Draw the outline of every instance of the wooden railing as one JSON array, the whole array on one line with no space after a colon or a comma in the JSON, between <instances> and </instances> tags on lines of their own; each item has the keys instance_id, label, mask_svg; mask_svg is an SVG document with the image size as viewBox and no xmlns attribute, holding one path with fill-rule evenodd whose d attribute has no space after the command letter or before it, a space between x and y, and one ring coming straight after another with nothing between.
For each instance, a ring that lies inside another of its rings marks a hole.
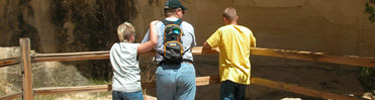
<instances>
[{"instance_id":1,"label":"wooden railing","mask_svg":"<svg viewBox=\"0 0 375 100\"><path fill-rule=\"evenodd\" d=\"M4 67L21 63L22 67L23 87L21 92L16 93L4 96L0 98L1 100L5 99L5 100L17 98L22 96L23 99L32 100L34 95L40 95L63 94L71 93L92 92L100 92L111 91L111 85L86 86L66 87L53 87L32 89L32 85L31 68L30 63L38 62L55 61L69 61L88 60L109 59L109 51L78 52L72 53L53 53L41 54L37 53L33 54L29 54L30 52L30 43L28 38L20 38L21 58L12 58L0 59L0 67ZM253 55L266 56L284 58L302 60L333 63L347 65L360 66L375 67L375 58L366 57L350 56L339 56L331 55L321 52L302 51L292 50L271 49L263 48L251 48L251 54ZM360 98L344 95L326 92L303 87L297 85L280 82L254 77L252 77L252 83L255 84L264 86L283 90L305 95L320 98L326 99L341 100L360 100L363 98ZM219 84L219 75L211 75L213 76L196 77L196 86L204 86L214 84ZM194 47L192 50L193 55L217 54L217 52L212 50L205 50L200 47ZM146 89L155 88L155 82L151 82L147 83L142 83L142 87ZM156 51L152 51L147 53L141 54L141 56L154 56Z\"/></svg>"}]
</instances>

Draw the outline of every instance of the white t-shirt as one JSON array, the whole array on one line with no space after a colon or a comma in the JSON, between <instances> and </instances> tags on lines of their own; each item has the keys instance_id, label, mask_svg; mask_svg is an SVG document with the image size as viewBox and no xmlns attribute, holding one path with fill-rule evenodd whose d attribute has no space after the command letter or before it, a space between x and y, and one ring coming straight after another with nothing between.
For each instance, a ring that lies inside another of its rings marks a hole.
<instances>
[{"instance_id":1,"label":"white t-shirt","mask_svg":"<svg viewBox=\"0 0 375 100\"><path fill-rule=\"evenodd\" d=\"M137 49L139 45L138 43L133 43L119 42L121 43L116 43L111 47L110 52L110 61L112 65L113 71L112 90L114 91L129 92L134 92L141 91L142 89L141 85L140 72L139 63L137 55Z\"/></svg>"}]
</instances>

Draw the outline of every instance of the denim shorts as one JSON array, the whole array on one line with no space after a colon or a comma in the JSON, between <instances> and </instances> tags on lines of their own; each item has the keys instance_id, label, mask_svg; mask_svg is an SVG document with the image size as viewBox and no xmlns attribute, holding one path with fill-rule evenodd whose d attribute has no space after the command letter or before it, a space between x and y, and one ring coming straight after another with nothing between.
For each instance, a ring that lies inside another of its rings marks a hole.
<instances>
[{"instance_id":1,"label":"denim shorts","mask_svg":"<svg viewBox=\"0 0 375 100\"><path fill-rule=\"evenodd\" d=\"M182 62L184 63L176 64L164 64L159 66L156 71L156 85L157 99L160 100L194 100L196 91L195 77L195 70L193 65L194 64Z\"/></svg>"},{"instance_id":2,"label":"denim shorts","mask_svg":"<svg viewBox=\"0 0 375 100\"><path fill-rule=\"evenodd\" d=\"M116 91L112 91L112 100L144 100L142 91L134 92L124 92Z\"/></svg>"},{"instance_id":3,"label":"denim shorts","mask_svg":"<svg viewBox=\"0 0 375 100\"><path fill-rule=\"evenodd\" d=\"M246 85L235 83L231 81L228 80L226 81L221 82L220 93L220 100L243 100L245 99Z\"/></svg>"}]
</instances>

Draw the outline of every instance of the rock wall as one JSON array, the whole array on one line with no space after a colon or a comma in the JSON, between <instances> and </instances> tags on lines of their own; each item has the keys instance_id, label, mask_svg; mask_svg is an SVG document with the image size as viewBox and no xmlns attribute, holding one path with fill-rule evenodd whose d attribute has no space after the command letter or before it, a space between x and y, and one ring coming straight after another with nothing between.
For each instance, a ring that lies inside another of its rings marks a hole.
<instances>
[{"instance_id":1,"label":"rock wall","mask_svg":"<svg viewBox=\"0 0 375 100\"><path fill-rule=\"evenodd\" d=\"M182 3L189 8L184 16L184 19L194 25L197 38L198 45L200 45L219 27L223 24L221 17L222 10L228 7L233 7L237 9L240 17L239 23L248 27L253 31L257 39L258 47L285 49L307 50L327 52L333 54L344 55L355 55L371 57L375 56L375 45L373 44L375 41L375 24L371 24L367 19L368 15L364 15L364 5L367 0L345 0L337 1L315 0L285 0L281 1L277 0L219 0L213 1L207 0L182 0ZM117 41L116 30L117 25L125 21L132 22L136 27L138 33L137 40L140 41L147 30L148 24L151 20L164 18L162 8L166 0L144 0L140 1L126 0L112 0L108 1L90 0L81 1L71 0L0 0L0 46L18 46L19 37L31 37L32 49L42 53L55 52L89 51L100 50L108 50L113 43Z\"/></svg>"},{"instance_id":2,"label":"rock wall","mask_svg":"<svg viewBox=\"0 0 375 100\"><path fill-rule=\"evenodd\" d=\"M269 0L217 0L213 1L209 0L182 0L183 5L189 8L184 15L184 19L194 25L197 38L198 45L202 45L205 40L219 27L223 24L221 14L226 7L233 7L237 9L239 16L239 23L248 27L253 31L258 41L257 40L258 47L302 50L321 51L341 55L355 55L371 57L375 57L375 43L375 24L371 24L367 19L368 15L364 14L365 4L368 0L328 0ZM138 1L136 8L139 13L134 22L136 25L139 33L145 33L148 23L153 19L163 19L163 14L162 7L166 0L150 0L146 1Z\"/></svg>"},{"instance_id":3,"label":"rock wall","mask_svg":"<svg viewBox=\"0 0 375 100\"><path fill-rule=\"evenodd\" d=\"M253 32L257 40L257 47L314 51L320 51L335 55L357 55L365 57L375 57L375 24L371 24L367 19L368 15L364 14L365 4L368 0L213 0L181 0L183 4L189 9L185 12L184 19L194 26L198 46L202 44L219 26L223 25L222 18L222 12L227 7L232 7L236 8L239 15L239 24L249 27ZM349 66L334 64L295 60L256 56L252 56L252 76L259 77L276 81L291 83L310 88L339 94L360 96L362 89L358 81L359 72L357 66ZM143 0L136 3L135 7L138 11L138 15L133 21L137 29L138 33L146 33L149 21L156 19L161 19L164 17L162 7L167 0ZM256 85L251 85L247 90L246 99L263 100L272 100L281 99L285 97L296 97L308 100L319 100L319 99L274 89L267 88ZM194 64L198 76L214 75L218 74L218 56L195 56ZM204 99L218 99L219 93L214 91L219 91L219 85L211 85L197 88L197 98Z\"/></svg>"},{"instance_id":4,"label":"rock wall","mask_svg":"<svg viewBox=\"0 0 375 100\"><path fill-rule=\"evenodd\" d=\"M1 28L0 33L2 36L0 42L0 46L17 46L19 37L30 37L32 41L32 48L39 52L45 53L54 52L90 51L97 50L107 50L116 40L117 42L116 29L117 25L127 20L128 21L137 15L137 11L133 8L134 2L131 0L112 0L108 1L92 0L79 1L73 0L1 0L0 5Z\"/></svg>"},{"instance_id":5,"label":"rock wall","mask_svg":"<svg viewBox=\"0 0 375 100\"><path fill-rule=\"evenodd\" d=\"M368 15L364 14L365 4L369 0L180 0L188 9L183 18L194 26L198 46L202 44L219 26L223 25L221 14L226 7L233 7L237 9L240 18L239 24L249 27L257 39L257 47L269 48L320 51L338 55L357 55L367 57L375 57L375 24L371 24L367 19ZM117 41L116 29L119 24L125 21L133 23L138 34L137 41L141 40L146 32L150 21L164 18L163 7L166 0L47 0L0 0L0 46L18 46L19 37L30 37L32 49L39 53L109 50L112 44ZM253 76L291 83L337 93L346 94L362 90L357 80L358 75L356 67L333 64L300 61L267 57L252 56ZM42 66L75 66L70 69L59 69L53 70L76 70L86 78L92 78L109 79L111 71L108 59L107 60L91 61L65 63L58 63L38 64ZM252 85L248 90L247 98L258 99L279 99L283 97L303 97L308 99L312 98L272 89ZM197 76L212 75L218 74L217 56L210 56L195 56L195 64L197 71ZM218 93L210 93L218 90L218 85L199 87L197 98L217 99ZM43 67L36 67L44 70L36 73L42 74L48 70ZM46 77L41 76L33 79L41 79ZM267 98L270 94L274 98ZM67 81L63 79L57 82Z\"/></svg>"},{"instance_id":6,"label":"rock wall","mask_svg":"<svg viewBox=\"0 0 375 100\"><path fill-rule=\"evenodd\" d=\"M37 52L44 53L90 51L109 50L114 42L118 41L116 30L119 24L125 21L129 21L136 17L137 11L134 7L134 0L74 0L0 0L0 46L19 46L19 38L24 37L30 37L31 41L31 48ZM108 60L95 60L93 61L87 61L65 62L62 64L70 65L74 65L82 75L88 78L104 80L110 80L112 69Z\"/></svg>"}]
</instances>

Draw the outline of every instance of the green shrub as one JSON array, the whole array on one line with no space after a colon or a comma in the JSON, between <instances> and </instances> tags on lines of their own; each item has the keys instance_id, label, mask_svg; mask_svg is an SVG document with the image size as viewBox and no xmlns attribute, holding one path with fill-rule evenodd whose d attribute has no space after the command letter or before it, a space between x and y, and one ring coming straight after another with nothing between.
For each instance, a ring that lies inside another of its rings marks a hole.
<instances>
[{"instance_id":1,"label":"green shrub","mask_svg":"<svg viewBox=\"0 0 375 100\"><path fill-rule=\"evenodd\" d=\"M365 4L366 6L365 12L363 13L369 14L369 15L368 19L372 22L371 23L375 22L375 7L374 9L375 5L375 0L368 0L370 1Z\"/></svg>"},{"instance_id":2,"label":"green shrub","mask_svg":"<svg viewBox=\"0 0 375 100\"><path fill-rule=\"evenodd\" d=\"M375 94L375 68L365 67L361 67L359 80L362 86L366 92L371 92L374 96Z\"/></svg>"}]
</instances>

